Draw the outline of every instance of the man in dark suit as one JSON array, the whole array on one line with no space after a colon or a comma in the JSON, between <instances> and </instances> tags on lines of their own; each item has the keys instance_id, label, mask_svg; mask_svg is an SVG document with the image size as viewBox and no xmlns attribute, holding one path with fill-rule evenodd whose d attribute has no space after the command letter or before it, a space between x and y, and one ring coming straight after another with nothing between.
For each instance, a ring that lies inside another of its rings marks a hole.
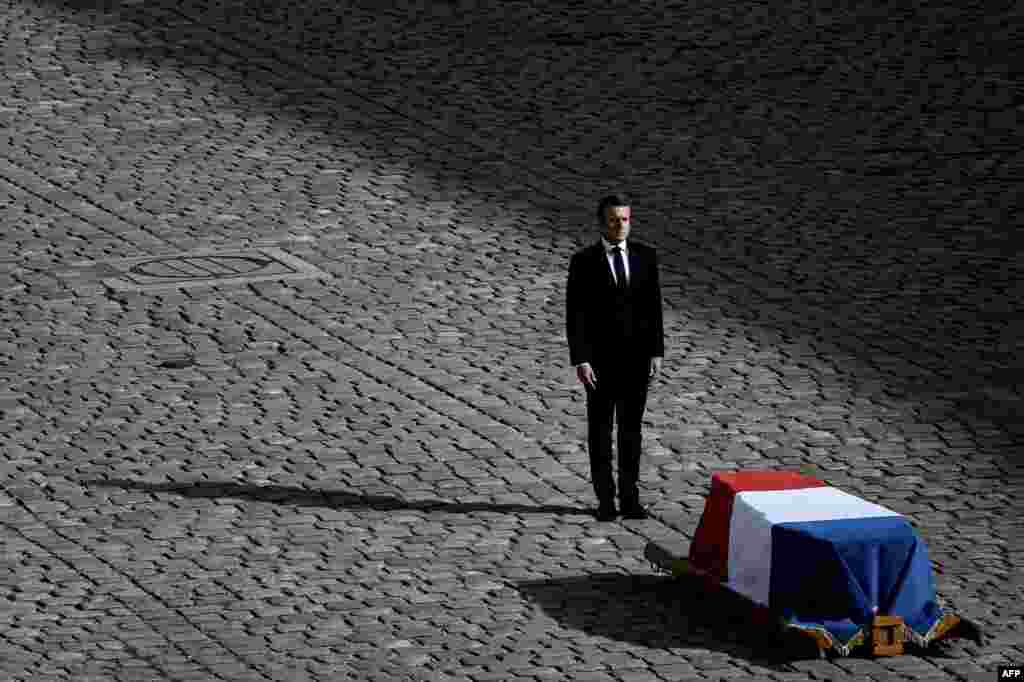
<instances>
[{"instance_id":1,"label":"man in dark suit","mask_svg":"<svg viewBox=\"0 0 1024 682\"><path fill-rule=\"evenodd\" d=\"M571 362L576 368L578 379L586 387L589 454L592 480L599 504L596 515L602 521L613 520L621 512L626 519L644 519L648 514L640 502L637 486L641 451L641 428L649 381L659 373L664 352L662 307L657 259L654 248L628 240L631 212L626 200L618 196L607 196L598 203L597 220L602 234L600 241L575 253L570 262L567 290L567 332ZM618 479L619 511L615 506L615 489L611 461L613 412L617 424Z\"/></svg>"}]
</instances>

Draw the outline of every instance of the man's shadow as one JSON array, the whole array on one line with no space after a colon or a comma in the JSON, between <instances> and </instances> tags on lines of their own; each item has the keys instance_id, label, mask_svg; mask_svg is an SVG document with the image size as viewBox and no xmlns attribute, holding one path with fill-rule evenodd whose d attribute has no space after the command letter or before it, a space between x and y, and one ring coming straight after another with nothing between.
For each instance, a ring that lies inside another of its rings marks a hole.
<instances>
[{"instance_id":1,"label":"man's shadow","mask_svg":"<svg viewBox=\"0 0 1024 682\"><path fill-rule=\"evenodd\" d=\"M539 581L523 581L510 583L527 599L571 629L656 648L697 647L720 651L765 665L782 664L790 660L817 657L817 652L805 639L768 628L751 628L749 607L725 590L710 591L697 581L666 576L602 573ZM293 486L243 484L229 481L153 482L113 478L81 480L83 486L135 490L193 498L249 500L308 507L386 511L411 510L450 513L490 512L505 513L539 513L561 515L590 515L590 509L562 505L538 505L479 502L409 501L396 496L362 494L346 491L309 489Z\"/></svg>"},{"instance_id":2,"label":"man's shadow","mask_svg":"<svg viewBox=\"0 0 1024 682\"><path fill-rule=\"evenodd\" d=\"M714 589L696 578L638 574L600 573L544 580L510 582L511 587L567 627L611 639L663 649L696 647L726 653L759 665L784 670L786 662L821 658L814 641L792 629L783 629L764 620L752 618L751 604L725 589ZM388 495L368 495L342 491L314 490L290 486L263 486L220 481L204 481L181 483L159 483L112 478L80 481L82 485L172 494L190 498L235 499L334 509L365 509L381 511L411 510L452 513L490 512L503 513L542 513L560 515L590 515L589 509L560 505L536 505L475 502L411 501Z\"/></svg>"},{"instance_id":3,"label":"man's shadow","mask_svg":"<svg viewBox=\"0 0 1024 682\"><path fill-rule=\"evenodd\" d=\"M81 481L84 486L111 487L132 490L141 490L153 493L167 493L189 498L238 499L310 507L320 507L332 509L362 509L382 511L414 510L431 512L464 513L485 511L503 513L540 513L560 515L590 515L591 509L561 505L537 505L484 502L449 502L430 500L412 501L389 495L370 495L338 490L321 490L290 486L246 484L228 481L203 481L179 483L161 483L112 478Z\"/></svg>"}]
</instances>

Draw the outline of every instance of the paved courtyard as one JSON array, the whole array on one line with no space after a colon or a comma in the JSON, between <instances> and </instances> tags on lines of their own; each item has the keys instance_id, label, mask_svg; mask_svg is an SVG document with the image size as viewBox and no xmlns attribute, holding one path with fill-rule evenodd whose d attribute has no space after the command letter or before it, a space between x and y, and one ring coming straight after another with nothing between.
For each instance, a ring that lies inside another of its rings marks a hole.
<instances>
[{"instance_id":1,"label":"paved courtyard","mask_svg":"<svg viewBox=\"0 0 1024 682\"><path fill-rule=\"evenodd\" d=\"M422 3L154 1L0 0L4 67L0 87L0 408L0 680L582 680L993 680L999 663L1024 662L1024 333L1024 259L1020 243L1024 149L1019 2L832 9L812 3L556 2ZM984 626L991 639L896 658L777 661L740 627L742 616L652 570L642 551L654 539L686 552L713 472L744 467L798 469L909 516L929 545L942 602ZM666 360L648 401L640 489L652 519L596 524L587 462L584 395L570 368L563 321L568 258L592 239L595 200L622 188L633 198L634 237L659 249L665 310Z\"/></svg>"}]
</instances>

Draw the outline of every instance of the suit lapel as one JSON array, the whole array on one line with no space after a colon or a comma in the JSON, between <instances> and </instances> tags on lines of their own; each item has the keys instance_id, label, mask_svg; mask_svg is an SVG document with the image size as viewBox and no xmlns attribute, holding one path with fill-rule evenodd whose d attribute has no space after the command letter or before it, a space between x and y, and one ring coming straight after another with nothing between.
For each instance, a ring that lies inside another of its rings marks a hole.
<instances>
[{"instance_id":1,"label":"suit lapel","mask_svg":"<svg viewBox=\"0 0 1024 682\"><path fill-rule=\"evenodd\" d=\"M634 247L629 249L628 253L629 267L629 278L628 276L629 289L632 290L641 271L641 265L639 253L637 249Z\"/></svg>"},{"instance_id":2,"label":"suit lapel","mask_svg":"<svg viewBox=\"0 0 1024 682\"><path fill-rule=\"evenodd\" d=\"M615 282L614 277L610 269L607 256L602 242L599 241L595 247L595 261L596 265L603 274L603 280L608 287L615 288Z\"/></svg>"}]
</instances>

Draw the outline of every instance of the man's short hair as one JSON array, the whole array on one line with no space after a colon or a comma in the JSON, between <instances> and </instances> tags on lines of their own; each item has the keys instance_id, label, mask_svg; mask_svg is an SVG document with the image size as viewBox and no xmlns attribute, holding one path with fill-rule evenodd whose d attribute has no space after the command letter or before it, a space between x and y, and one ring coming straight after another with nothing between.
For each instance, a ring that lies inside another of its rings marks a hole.
<instances>
[{"instance_id":1,"label":"man's short hair","mask_svg":"<svg viewBox=\"0 0 1024 682\"><path fill-rule=\"evenodd\" d=\"M596 217L599 224L604 225L606 220L606 209L612 207L629 206L627 198L620 194L606 196L601 199L597 206Z\"/></svg>"}]
</instances>

